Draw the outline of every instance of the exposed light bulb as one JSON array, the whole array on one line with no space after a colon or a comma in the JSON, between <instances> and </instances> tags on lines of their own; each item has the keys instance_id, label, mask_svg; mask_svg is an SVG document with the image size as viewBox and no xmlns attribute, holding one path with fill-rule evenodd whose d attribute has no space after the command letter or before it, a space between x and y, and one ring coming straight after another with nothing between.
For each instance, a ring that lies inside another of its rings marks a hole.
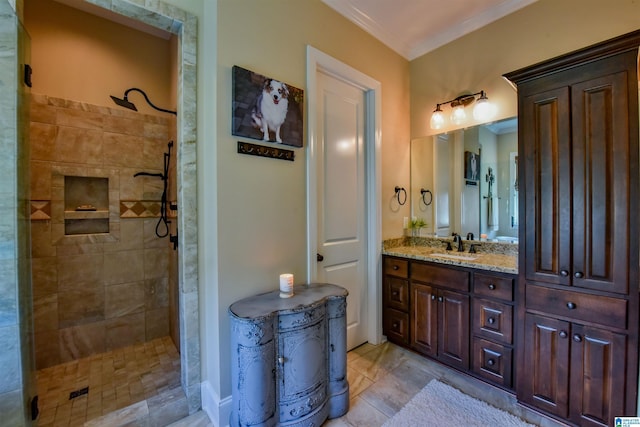
<instances>
[{"instance_id":1,"label":"exposed light bulb","mask_svg":"<svg viewBox=\"0 0 640 427\"><path fill-rule=\"evenodd\" d=\"M463 105L456 105L453 109L451 115L451 122L455 125L459 125L463 124L466 119L466 113Z\"/></svg>"},{"instance_id":2,"label":"exposed light bulb","mask_svg":"<svg viewBox=\"0 0 640 427\"><path fill-rule=\"evenodd\" d=\"M431 117L430 124L431 128L437 130L443 128L445 120L444 117L442 110L441 110L439 105L437 105L436 109L433 113Z\"/></svg>"}]
</instances>

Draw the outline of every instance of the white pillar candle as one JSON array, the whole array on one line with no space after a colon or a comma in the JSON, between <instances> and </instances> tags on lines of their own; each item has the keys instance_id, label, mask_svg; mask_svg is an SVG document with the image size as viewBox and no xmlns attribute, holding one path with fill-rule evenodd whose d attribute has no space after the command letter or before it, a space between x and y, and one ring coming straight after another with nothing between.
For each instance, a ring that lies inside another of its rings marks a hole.
<instances>
[{"instance_id":1,"label":"white pillar candle","mask_svg":"<svg viewBox=\"0 0 640 427\"><path fill-rule=\"evenodd\" d=\"M280 281L280 298L288 298L293 296L293 287L294 279L293 274L285 273L287 274L281 274L279 279Z\"/></svg>"}]
</instances>

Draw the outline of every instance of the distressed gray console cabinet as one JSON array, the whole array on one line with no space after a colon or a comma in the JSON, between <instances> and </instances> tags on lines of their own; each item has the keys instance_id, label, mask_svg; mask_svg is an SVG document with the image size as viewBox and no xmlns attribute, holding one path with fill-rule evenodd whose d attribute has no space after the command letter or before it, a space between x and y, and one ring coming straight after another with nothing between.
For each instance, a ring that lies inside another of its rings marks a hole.
<instances>
[{"instance_id":1,"label":"distressed gray console cabinet","mask_svg":"<svg viewBox=\"0 0 640 427\"><path fill-rule=\"evenodd\" d=\"M320 427L327 418L335 418L347 413L349 405L349 387L346 375L346 297L348 293L344 288L330 284L295 285L293 297L284 299L279 297L279 290L240 300L229 307L231 326L232 374L233 407L230 419L230 426L291 426Z\"/></svg>"}]
</instances>

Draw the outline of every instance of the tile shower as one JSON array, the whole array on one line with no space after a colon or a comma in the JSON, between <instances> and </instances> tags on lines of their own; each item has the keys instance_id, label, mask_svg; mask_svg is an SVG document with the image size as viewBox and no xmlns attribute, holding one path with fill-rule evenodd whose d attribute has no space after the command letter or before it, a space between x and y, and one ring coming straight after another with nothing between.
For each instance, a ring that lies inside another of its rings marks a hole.
<instances>
[{"instance_id":1,"label":"tile shower","mask_svg":"<svg viewBox=\"0 0 640 427\"><path fill-rule=\"evenodd\" d=\"M31 207L34 329L36 368L41 369L91 355L171 335L174 344L179 348L177 302L177 256L168 239L156 237L163 183L159 177L133 175L138 172L162 173L164 156L169 141L175 139L176 123L173 116L144 114L34 94L31 101ZM176 201L175 156L170 165L168 201ZM175 220L170 231L175 235Z\"/></svg>"}]
</instances>

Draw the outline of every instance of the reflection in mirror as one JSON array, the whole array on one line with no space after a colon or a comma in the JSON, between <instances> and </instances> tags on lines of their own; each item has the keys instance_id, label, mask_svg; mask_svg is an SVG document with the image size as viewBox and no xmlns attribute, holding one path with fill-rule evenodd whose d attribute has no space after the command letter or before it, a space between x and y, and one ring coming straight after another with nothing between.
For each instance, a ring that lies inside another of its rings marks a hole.
<instances>
[{"instance_id":1,"label":"reflection in mirror","mask_svg":"<svg viewBox=\"0 0 640 427\"><path fill-rule=\"evenodd\" d=\"M418 235L446 237L455 232L465 237L471 232L476 240L482 236L494 241L517 242L518 228L517 135L517 118L513 118L411 141L411 192L412 216L425 221L427 225ZM424 189L433 192L433 202L427 206L420 195Z\"/></svg>"}]
</instances>

